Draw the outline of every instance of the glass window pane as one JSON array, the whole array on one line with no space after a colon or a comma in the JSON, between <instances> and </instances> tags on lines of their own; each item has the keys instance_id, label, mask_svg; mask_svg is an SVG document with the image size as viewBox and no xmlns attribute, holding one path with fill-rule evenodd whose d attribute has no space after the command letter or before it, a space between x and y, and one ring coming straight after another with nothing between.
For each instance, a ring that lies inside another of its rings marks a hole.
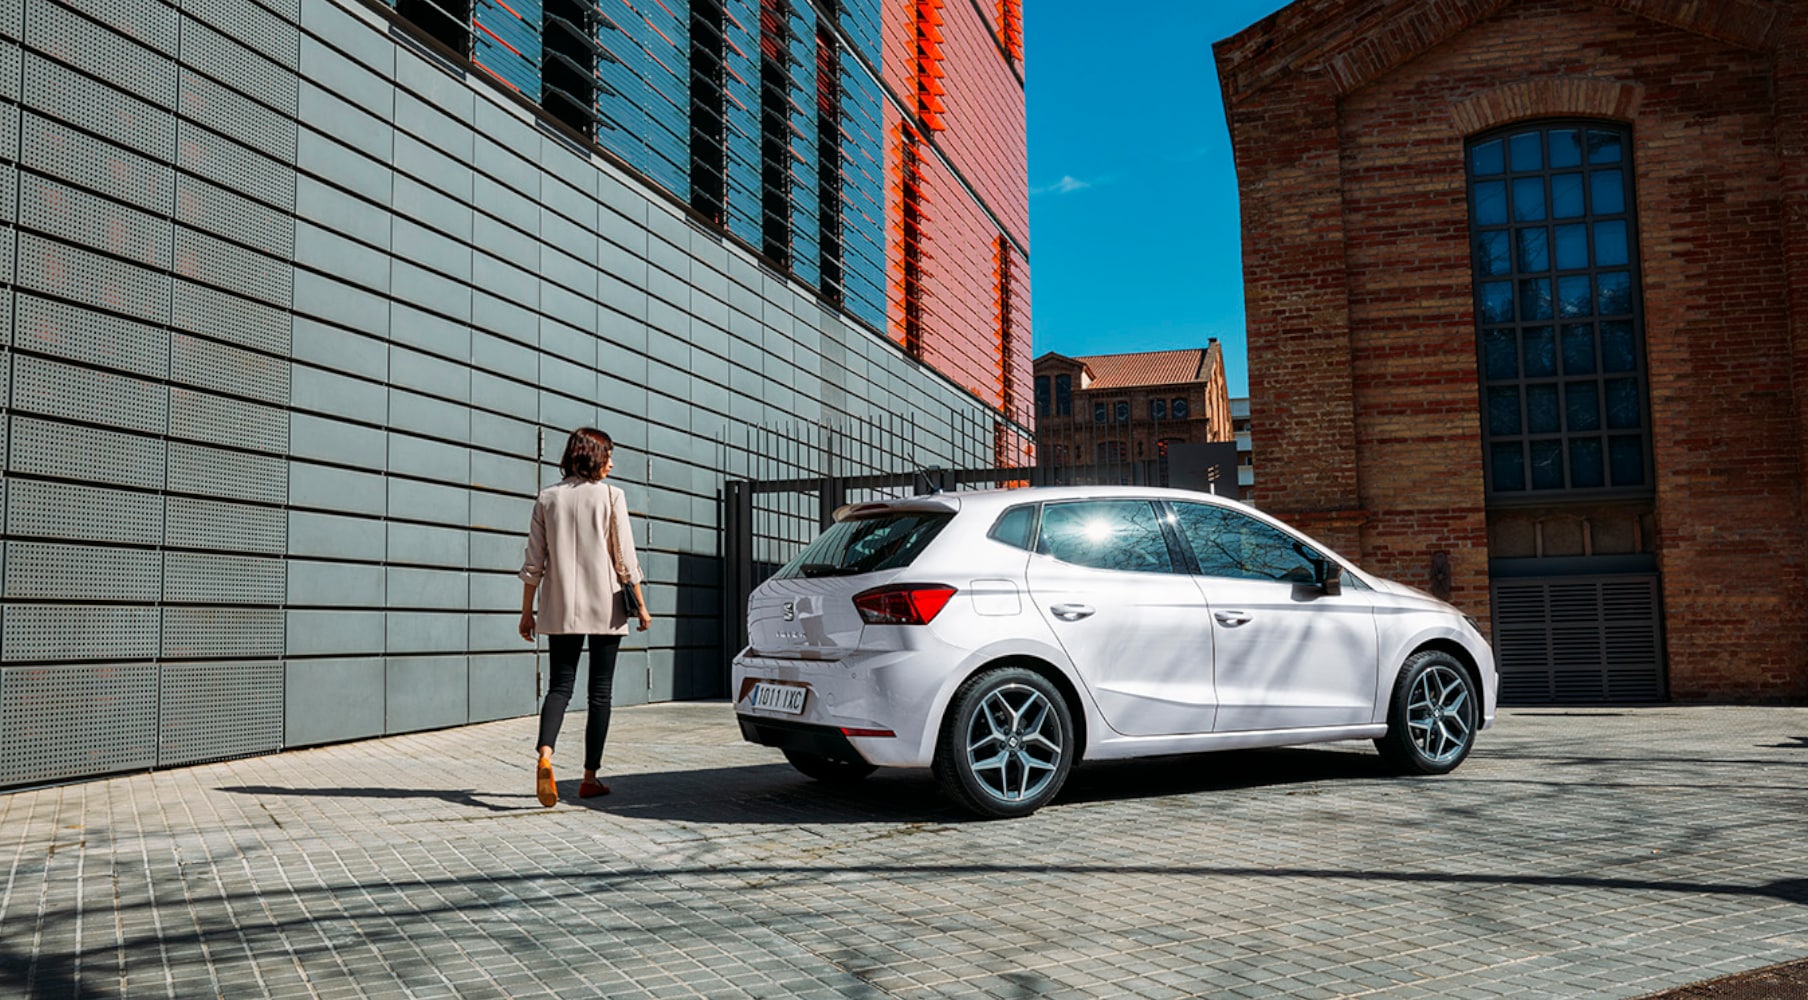
<instances>
[{"instance_id":1,"label":"glass window pane","mask_svg":"<svg viewBox=\"0 0 1808 1000\"><path fill-rule=\"evenodd\" d=\"M1638 429L1641 425L1638 387L1636 379L1629 378L1607 379L1605 386L1607 408L1607 426L1612 429Z\"/></svg>"},{"instance_id":2,"label":"glass window pane","mask_svg":"<svg viewBox=\"0 0 1808 1000\"><path fill-rule=\"evenodd\" d=\"M1510 160L1511 169L1517 172L1542 169L1542 135L1538 132L1527 132L1514 135L1510 140Z\"/></svg>"},{"instance_id":3,"label":"glass window pane","mask_svg":"<svg viewBox=\"0 0 1808 1000\"><path fill-rule=\"evenodd\" d=\"M1483 323L1504 323L1513 321L1513 300L1511 282L1484 282L1481 287L1481 309Z\"/></svg>"},{"instance_id":4,"label":"glass window pane","mask_svg":"<svg viewBox=\"0 0 1808 1000\"><path fill-rule=\"evenodd\" d=\"M1550 279L1522 279L1519 283L1519 319L1524 320L1550 319L1552 315L1551 284Z\"/></svg>"},{"instance_id":5,"label":"glass window pane","mask_svg":"<svg viewBox=\"0 0 1808 1000\"><path fill-rule=\"evenodd\" d=\"M1581 146L1577 131L1573 129L1555 129L1548 132L1549 156L1549 167L1556 168L1576 166L1581 163Z\"/></svg>"},{"instance_id":6,"label":"glass window pane","mask_svg":"<svg viewBox=\"0 0 1808 1000\"><path fill-rule=\"evenodd\" d=\"M1642 437L1634 436L1616 436L1609 440L1609 460L1613 486L1636 486L1645 484Z\"/></svg>"},{"instance_id":7,"label":"glass window pane","mask_svg":"<svg viewBox=\"0 0 1808 1000\"><path fill-rule=\"evenodd\" d=\"M1491 379L1509 379L1517 377L1518 371L1516 340L1513 329L1492 329L1483 334L1486 378Z\"/></svg>"},{"instance_id":8,"label":"glass window pane","mask_svg":"<svg viewBox=\"0 0 1808 1000\"><path fill-rule=\"evenodd\" d=\"M1582 438L1569 441L1570 479L1572 488L1596 488L1604 486L1602 443L1599 438Z\"/></svg>"},{"instance_id":9,"label":"glass window pane","mask_svg":"<svg viewBox=\"0 0 1808 1000\"><path fill-rule=\"evenodd\" d=\"M1628 272L1608 272L1597 275L1597 305L1598 313L1605 316L1630 314L1631 310L1630 278Z\"/></svg>"},{"instance_id":10,"label":"glass window pane","mask_svg":"<svg viewBox=\"0 0 1808 1000\"><path fill-rule=\"evenodd\" d=\"M1501 276L1510 273L1511 265L1508 249L1509 235L1506 230L1495 230L1478 234L1476 238L1476 268L1478 275L1484 277Z\"/></svg>"},{"instance_id":11,"label":"glass window pane","mask_svg":"<svg viewBox=\"0 0 1808 1000\"><path fill-rule=\"evenodd\" d=\"M1524 334L1524 372L1527 377L1546 377L1556 374L1556 349L1553 328L1546 326L1525 329Z\"/></svg>"},{"instance_id":12,"label":"glass window pane","mask_svg":"<svg viewBox=\"0 0 1808 1000\"><path fill-rule=\"evenodd\" d=\"M1129 418L1129 405L1127 401L1120 401L1115 404L1114 410L1115 418L1118 422L1126 422Z\"/></svg>"},{"instance_id":13,"label":"glass window pane","mask_svg":"<svg viewBox=\"0 0 1808 1000\"><path fill-rule=\"evenodd\" d=\"M1597 215L1617 214L1625 211L1623 173L1617 169L1593 171L1590 175L1590 181L1593 213Z\"/></svg>"},{"instance_id":14,"label":"glass window pane","mask_svg":"<svg viewBox=\"0 0 1808 1000\"><path fill-rule=\"evenodd\" d=\"M1551 176L1551 214L1553 218L1576 218L1584 215L1584 205L1582 175L1577 173L1555 175Z\"/></svg>"},{"instance_id":15,"label":"glass window pane","mask_svg":"<svg viewBox=\"0 0 1808 1000\"><path fill-rule=\"evenodd\" d=\"M1606 372L1630 372L1636 370L1636 358L1632 324L1624 321L1611 321L1600 324L1602 370Z\"/></svg>"},{"instance_id":16,"label":"glass window pane","mask_svg":"<svg viewBox=\"0 0 1808 1000\"><path fill-rule=\"evenodd\" d=\"M1587 132L1588 161L1592 164L1620 163L1622 153L1621 146L1621 138L1619 133L1592 129Z\"/></svg>"},{"instance_id":17,"label":"glass window pane","mask_svg":"<svg viewBox=\"0 0 1808 1000\"><path fill-rule=\"evenodd\" d=\"M1529 432L1535 434L1556 433L1561 430L1557 386L1550 384L1525 386L1526 419Z\"/></svg>"},{"instance_id":18,"label":"glass window pane","mask_svg":"<svg viewBox=\"0 0 1808 1000\"><path fill-rule=\"evenodd\" d=\"M1154 399L1150 401L1150 411L1152 419L1161 420L1166 419L1167 409L1166 399Z\"/></svg>"},{"instance_id":19,"label":"glass window pane","mask_svg":"<svg viewBox=\"0 0 1808 1000\"><path fill-rule=\"evenodd\" d=\"M1515 442L1510 443L1494 443L1491 447L1491 461L1493 480L1493 488L1497 491L1520 491L1525 489L1524 457L1521 444Z\"/></svg>"},{"instance_id":20,"label":"glass window pane","mask_svg":"<svg viewBox=\"0 0 1808 1000\"><path fill-rule=\"evenodd\" d=\"M1561 443L1557 441L1534 441L1530 443L1532 488L1538 490L1564 488L1563 450Z\"/></svg>"},{"instance_id":21,"label":"glass window pane","mask_svg":"<svg viewBox=\"0 0 1808 1000\"><path fill-rule=\"evenodd\" d=\"M1558 282L1558 298L1560 315L1567 317L1584 316L1590 315L1592 302L1590 279L1586 274L1560 278Z\"/></svg>"},{"instance_id":22,"label":"glass window pane","mask_svg":"<svg viewBox=\"0 0 1808 1000\"><path fill-rule=\"evenodd\" d=\"M1516 386L1496 386L1488 388L1489 418L1488 430L1490 435L1502 436L1520 434L1521 430L1518 390Z\"/></svg>"},{"instance_id":23,"label":"glass window pane","mask_svg":"<svg viewBox=\"0 0 1808 1000\"><path fill-rule=\"evenodd\" d=\"M1599 430L1600 425L1599 398L1599 384L1591 380L1567 383L1565 387L1565 404L1566 430L1571 432Z\"/></svg>"},{"instance_id":24,"label":"glass window pane","mask_svg":"<svg viewBox=\"0 0 1808 1000\"><path fill-rule=\"evenodd\" d=\"M1515 221L1524 222L1540 221L1545 218L1545 196L1544 179L1540 177L1515 178L1512 183L1513 215Z\"/></svg>"},{"instance_id":25,"label":"glass window pane","mask_svg":"<svg viewBox=\"0 0 1808 1000\"><path fill-rule=\"evenodd\" d=\"M1504 172L1503 141L1498 139L1475 145L1471 150L1470 164L1472 173L1482 176L1498 174Z\"/></svg>"},{"instance_id":26,"label":"glass window pane","mask_svg":"<svg viewBox=\"0 0 1808 1000\"><path fill-rule=\"evenodd\" d=\"M1626 223L1621 220L1594 223L1595 249L1594 259L1597 266L1619 266L1627 264L1629 260L1627 240Z\"/></svg>"},{"instance_id":27,"label":"glass window pane","mask_svg":"<svg viewBox=\"0 0 1808 1000\"><path fill-rule=\"evenodd\" d=\"M1584 268L1589 267L1589 258L1587 242L1587 226L1580 224L1558 226L1554 228L1555 255L1557 270L1568 270Z\"/></svg>"},{"instance_id":28,"label":"glass window pane","mask_svg":"<svg viewBox=\"0 0 1808 1000\"><path fill-rule=\"evenodd\" d=\"M1517 235L1519 247L1518 260L1518 269L1522 272L1541 272L1550 270L1548 239L1548 230L1543 227L1528 227L1518 231Z\"/></svg>"},{"instance_id":29,"label":"glass window pane","mask_svg":"<svg viewBox=\"0 0 1808 1000\"><path fill-rule=\"evenodd\" d=\"M1505 183L1500 181L1478 182L1474 187L1474 208L1476 224L1482 226L1506 224L1507 220Z\"/></svg>"},{"instance_id":30,"label":"glass window pane","mask_svg":"<svg viewBox=\"0 0 1808 1000\"><path fill-rule=\"evenodd\" d=\"M1593 328L1588 324L1574 324L1564 326L1562 333L1563 372L1567 375L1589 375L1595 373L1595 358Z\"/></svg>"},{"instance_id":31,"label":"glass window pane","mask_svg":"<svg viewBox=\"0 0 1808 1000\"><path fill-rule=\"evenodd\" d=\"M1040 551L1068 563L1100 569L1140 572L1172 572L1172 565L1167 546L1152 505L1145 501L1095 501L1045 505L1041 521Z\"/></svg>"}]
</instances>

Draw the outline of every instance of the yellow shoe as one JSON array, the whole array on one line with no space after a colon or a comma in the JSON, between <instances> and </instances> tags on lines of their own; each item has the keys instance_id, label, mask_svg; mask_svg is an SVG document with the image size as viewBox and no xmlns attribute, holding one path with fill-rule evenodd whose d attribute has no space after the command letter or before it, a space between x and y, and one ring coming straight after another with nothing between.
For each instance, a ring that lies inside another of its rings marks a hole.
<instances>
[{"instance_id":1,"label":"yellow shoe","mask_svg":"<svg viewBox=\"0 0 1808 1000\"><path fill-rule=\"evenodd\" d=\"M557 804L559 796L550 760L541 759L538 764L536 774L536 792L539 803L546 807L551 807Z\"/></svg>"}]
</instances>

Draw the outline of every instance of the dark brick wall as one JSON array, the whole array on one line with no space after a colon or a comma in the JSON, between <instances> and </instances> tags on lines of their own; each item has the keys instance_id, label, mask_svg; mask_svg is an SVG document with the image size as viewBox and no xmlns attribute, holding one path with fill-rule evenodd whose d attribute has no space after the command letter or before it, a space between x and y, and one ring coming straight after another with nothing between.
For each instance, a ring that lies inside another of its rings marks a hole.
<instances>
[{"instance_id":1,"label":"dark brick wall","mask_svg":"<svg viewBox=\"0 0 1808 1000\"><path fill-rule=\"evenodd\" d=\"M1242 194L1253 411L1264 414L1253 445L1264 459L1255 502L1324 536L1384 575L1428 587L1433 553L1450 553L1453 601L1480 618L1488 613L1488 556L1463 155L1467 136L1514 121L1575 115L1631 124L1657 488L1654 500L1672 695L1679 700L1800 700L1808 697L1808 557L1802 494L1808 439L1808 215L1804 5L1752 1L1712 4L1571 1L1354 4L1361 16L1339 18L1335 1L1306 0L1218 45Z\"/></svg>"}]
</instances>

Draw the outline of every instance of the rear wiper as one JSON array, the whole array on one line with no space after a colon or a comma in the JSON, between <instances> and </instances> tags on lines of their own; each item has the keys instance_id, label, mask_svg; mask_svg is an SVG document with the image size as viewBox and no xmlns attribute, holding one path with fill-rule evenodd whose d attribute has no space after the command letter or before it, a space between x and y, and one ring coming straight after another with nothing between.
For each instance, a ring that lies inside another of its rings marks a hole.
<instances>
[{"instance_id":1,"label":"rear wiper","mask_svg":"<svg viewBox=\"0 0 1808 1000\"><path fill-rule=\"evenodd\" d=\"M841 575L851 572L838 565L826 563L805 563L798 569L802 576L810 578Z\"/></svg>"}]
</instances>

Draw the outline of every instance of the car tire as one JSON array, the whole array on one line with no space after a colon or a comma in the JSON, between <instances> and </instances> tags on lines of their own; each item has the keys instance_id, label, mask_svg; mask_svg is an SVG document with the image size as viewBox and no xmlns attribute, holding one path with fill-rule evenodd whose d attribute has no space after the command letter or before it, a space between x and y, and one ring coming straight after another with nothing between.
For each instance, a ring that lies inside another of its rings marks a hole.
<instances>
[{"instance_id":1,"label":"car tire","mask_svg":"<svg viewBox=\"0 0 1808 1000\"><path fill-rule=\"evenodd\" d=\"M868 776L877 770L877 766L862 760L840 760L809 752L786 749L784 755L794 768L806 776L823 783L833 785L851 784Z\"/></svg>"},{"instance_id":2,"label":"car tire","mask_svg":"<svg viewBox=\"0 0 1808 1000\"><path fill-rule=\"evenodd\" d=\"M1060 691L1044 676L1025 668L1007 667L984 671L966 680L956 692L944 717L932 768L945 793L969 810L989 818L1009 818L1029 815L1056 797L1070 772L1078 750L1070 709Z\"/></svg>"},{"instance_id":3,"label":"car tire","mask_svg":"<svg viewBox=\"0 0 1808 1000\"><path fill-rule=\"evenodd\" d=\"M1400 773L1427 775L1443 774L1452 771L1470 754L1480 722L1479 691L1469 670L1451 654L1437 650L1423 650L1407 658L1398 676L1390 699L1387 734L1373 741L1383 757Z\"/></svg>"}]
</instances>

